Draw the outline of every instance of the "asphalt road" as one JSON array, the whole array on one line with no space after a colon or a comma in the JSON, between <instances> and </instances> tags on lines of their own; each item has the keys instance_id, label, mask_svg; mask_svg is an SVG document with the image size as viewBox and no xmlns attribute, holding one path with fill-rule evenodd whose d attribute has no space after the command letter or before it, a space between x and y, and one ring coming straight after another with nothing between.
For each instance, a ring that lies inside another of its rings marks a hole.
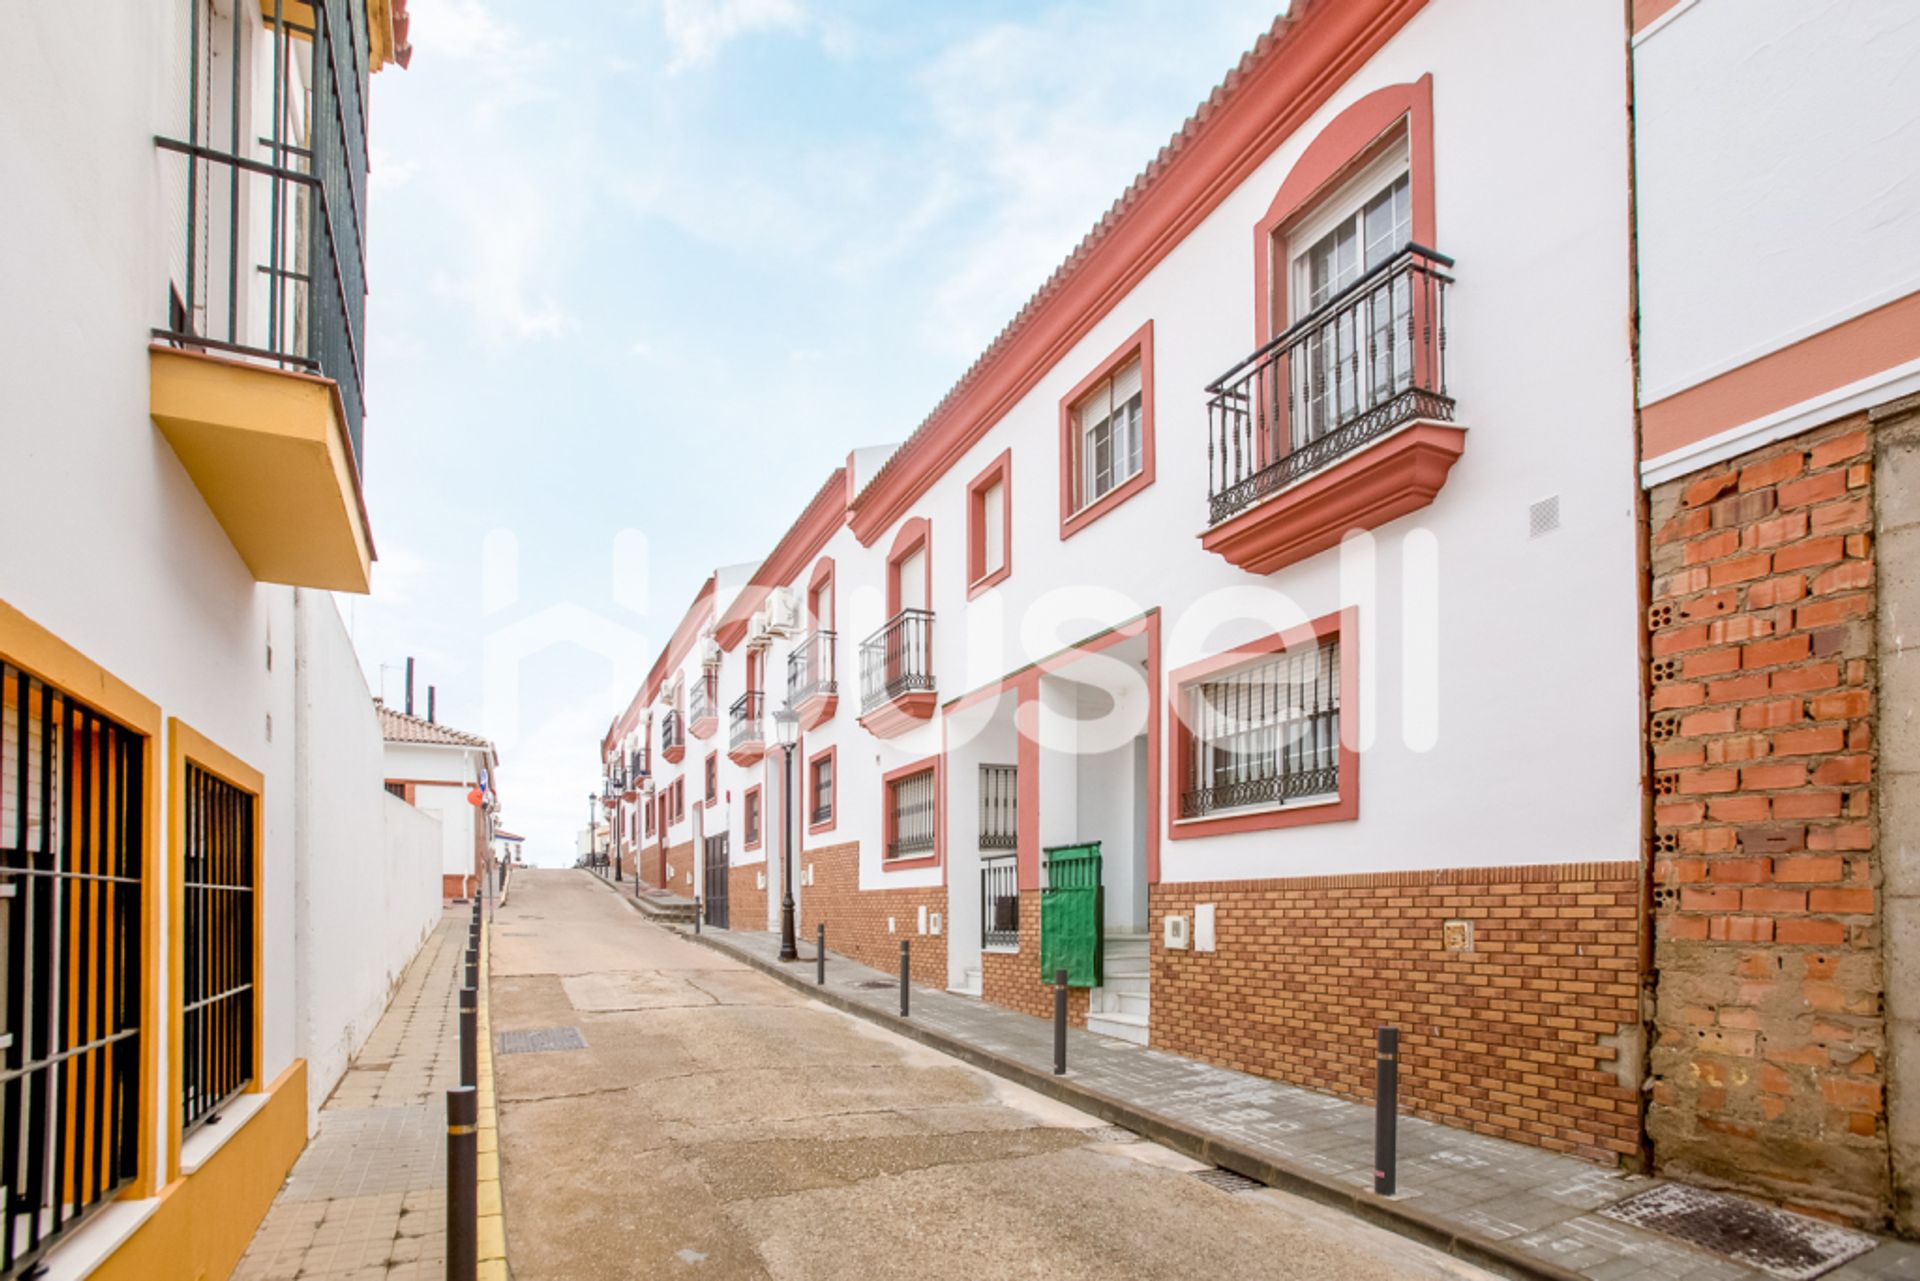
<instances>
[{"instance_id":1,"label":"asphalt road","mask_svg":"<svg viewBox=\"0 0 1920 1281\"><path fill-rule=\"evenodd\" d=\"M1151 1142L1116 1140L1093 1118L814 1002L737 963L648 923L587 872L526 870L495 920L492 954L492 1029L578 1028L587 1048L495 1056L510 1265L518 1281L693 1277L819 1281L1139 1278L1316 1281L1425 1281L1490 1275L1361 1222L1269 1189L1229 1194L1193 1176L1199 1165Z\"/></svg>"}]
</instances>

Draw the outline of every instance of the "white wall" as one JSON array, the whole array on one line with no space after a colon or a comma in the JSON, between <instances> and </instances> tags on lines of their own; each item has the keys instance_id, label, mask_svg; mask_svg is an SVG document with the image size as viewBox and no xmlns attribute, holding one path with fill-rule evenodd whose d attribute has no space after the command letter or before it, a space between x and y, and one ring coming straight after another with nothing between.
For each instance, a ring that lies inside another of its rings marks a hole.
<instances>
[{"instance_id":1,"label":"white wall","mask_svg":"<svg viewBox=\"0 0 1920 1281\"><path fill-rule=\"evenodd\" d=\"M295 847L299 882L296 916L300 1046L309 1064L310 1121L377 1022L405 969L441 915L441 822L385 792L386 748L360 665L332 601L325 593L297 591L299 716Z\"/></svg>"},{"instance_id":2,"label":"white wall","mask_svg":"<svg viewBox=\"0 0 1920 1281\"><path fill-rule=\"evenodd\" d=\"M1643 398L1649 403L1920 287L1920 18L1910 0L1699 0L1635 42L1635 73Z\"/></svg>"}]
</instances>

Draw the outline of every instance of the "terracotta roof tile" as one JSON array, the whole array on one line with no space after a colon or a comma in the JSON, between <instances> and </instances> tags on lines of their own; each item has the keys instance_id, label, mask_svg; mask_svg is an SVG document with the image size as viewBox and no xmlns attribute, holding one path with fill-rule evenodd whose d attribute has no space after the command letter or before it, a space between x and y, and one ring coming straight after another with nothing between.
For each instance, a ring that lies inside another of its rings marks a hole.
<instances>
[{"instance_id":1,"label":"terracotta roof tile","mask_svg":"<svg viewBox=\"0 0 1920 1281\"><path fill-rule=\"evenodd\" d=\"M493 744L484 737L391 709L376 698L375 705L380 718L383 737L387 742L460 746L484 749L491 755L493 751Z\"/></svg>"}]
</instances>

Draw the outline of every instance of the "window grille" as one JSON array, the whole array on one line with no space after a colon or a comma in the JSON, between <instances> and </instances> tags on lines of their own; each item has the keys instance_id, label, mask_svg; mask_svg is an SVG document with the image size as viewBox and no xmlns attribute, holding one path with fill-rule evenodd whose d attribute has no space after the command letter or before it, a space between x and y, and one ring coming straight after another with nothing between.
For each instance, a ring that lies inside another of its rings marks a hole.
<instances>
[{"instance_id":1,"label":"window grille","mask_svg":"<svg viewBox=\"0 0 1920 1281\"><path fill-rule=\"evenodd\" d=\"M1336 639L1296 647L1185 687L1187 727L1191 740L1187 785L1181 799L1181 817L1197 817L1219 812L1338 795L1340 786L1340 650Z\"/></svg>"},{"instance_id":2,"label":"window grille","mask_svg":"<svg viewBox=\"0 0 1920 1281\"><path fill-rule=\"evenodd\" d=\"M833 777L834 757L828 756L817 760L813 766L812 824L819 825L832 821L833 813L834 782Z\"/></svg>"},{"instance_id":3,"label":"window grille","mask_svg":"<svg viewBox=\"0 0 1920 1281\"><path fill-rule=\"evenodd\" d=\"M215 1119L221 1109L254 1078L255 904L254 796L190 762L186 769L183 818L185 835L182 915L183 993L181 1106L185 1131Z\"/></svg>"},{"instance_id":4,"label":"window grille","mask_svg":"<svg viewBox=\"0 0 1920 1281\"><path fill-rule=\"evenodd\" d=\"M1017 848L1017 768L1011 765L981 765L980 770L980 807L979 848L1002 850Z\"/></svg>"},{"instance_id":5,"label":"window grille","mask_svg":"<svg viewBox=\"0 0 1920 1281\"><path fill-rule=\"evenodd\" d=\"M0 666L0 992L0 1217L0 1275L25 1272L75 1225L106 1204L137 1174L141 1111L142 902L143 742L133 731L9 664Z\"/></svg>"},{"instance_id":6,"label":"window grille","mask_svg":"<svg viewBox=\"0 0 1920 1281\"><path fill-rule=\"evenodd\" d=\"M758 844L761 839L761 795L757 790L747 792L744 803L744 833L745 843L750 846Z\"/></svg>"},{"instance_id":7,"label":"window grille","mask_svg":"<svg viewBox=\"0 0 1920 1281\"><path fill-rule=\"evenodd\" d=\"M889 812L887 854L890 859L931 853L935 848L934 799L934 772L928 769L888 783Z\"/></svg>"}]
</instances>

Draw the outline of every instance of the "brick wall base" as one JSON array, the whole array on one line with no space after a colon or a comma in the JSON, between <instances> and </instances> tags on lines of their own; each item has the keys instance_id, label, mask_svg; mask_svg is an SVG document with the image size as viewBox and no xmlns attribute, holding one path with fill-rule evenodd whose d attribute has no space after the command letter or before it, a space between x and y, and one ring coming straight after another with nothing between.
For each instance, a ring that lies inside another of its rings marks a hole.
<instances>
[{"instance_id":1,"label":"brick wall base","mask_svg":"<svg viewBox=\"0 0 1920 1281\"><path fill-rule=\"evenodd\" d=\"M443 899L451 899L467 898L472 878L463 875L451 874L443 874Z\"/></svg>"},{"instance_id":2,"label":"brick wall base","mask_svg":"<svg viewBox=\"0 0 1920 1281\"><path fill-rule=\"evenodd\" d=\"M1401 1033L1401 1106L1445 1124L1612 1163L1638 1154L1640 1025L1638 1005L1639 864L1607 863L1153 886L1149 919L1192 913L1195 903L1215 903L1217 952L1169 951L1153 936L1150 1042L1156 1048L1358 1100L1373 1097L1376 1027L1392 1023ZM1443 926L1454 919L1473 923L1472 951L1446 951Z\"/></svg>"},{"instance_id":3,"label":"brick wall base","mask_svg":"<svg viewBox=\"0 0 1920 1281\"><path fill-rule=\"evenodd\" d=\"M766 863L741 867L730 867L728 879L728 914L729 928L734 931L766 931L769 889L760 887L759 879L762 874L773 875Z\"/></svg>"},{"instance_id":4,"label":"brick wall base","mask_svg":"<svg viewBox=\"0 0 1920 1281\"><path fill-rule=\"evenodd\" d=\"M1650 610L1651 742L1655 792L1655 960L1658 976L1648 1133L1659 1169L1760 1192L1788 1204L1870 1225L1884 1221L1890 1201L1885 1093L1887 1045L1877 891L1874 706L1876 581L1872 447L1868 416L1860 414L1658 487L1651 492L1653 586Z\"/></svg>"},{"instance_id":5,"label":"brick wall base","mask_svg":"<svg viewBox=\"0 0 1920 1281\"><path fill-rule=\"evenodd\" d=\"M809 851L801 857L800 865L813 864L814 880L800 891L800 933L811 941L819 922L827 924L827 949L888 973L898 973L900 941L909 940L913 983L944 989L947 985L947 939L944 930L948 893L945 886L861 891L858 884L859 846L856 842ZM918 934L918 913L922 906L943 916L943 932L938 935ZM888 930L889 917L896 923L894 933Z\"/></svg>"},{"instance_id":6,"label":"brick wall base","mask_svg":"<svg viewBox=\"0 0 1920 1281\"><path fill-rule=\"evenodd\" d=\"M1040 896L1038 891L1023 892L1019 899L1019 949L1017 953L982 952L982 1000L1050 1021L1053 1016L1053 987L1042 979L1040 972ZM1070 1026L1085 1027L1089 990L1069 987L1068 1014Z\"/></svg>"},{"instance_id":7,"label":"brick wall base","mask_svg":"<svg viewBox=\"0 0 1920 1281\"><path fill-rule=\"evenodd\" d=\"M689 841L676 846L664 847L660 853L660 879L656 884L673 893L689 898L693 896L695 888L695 842Z\"/></svg>"}]
</instances>

